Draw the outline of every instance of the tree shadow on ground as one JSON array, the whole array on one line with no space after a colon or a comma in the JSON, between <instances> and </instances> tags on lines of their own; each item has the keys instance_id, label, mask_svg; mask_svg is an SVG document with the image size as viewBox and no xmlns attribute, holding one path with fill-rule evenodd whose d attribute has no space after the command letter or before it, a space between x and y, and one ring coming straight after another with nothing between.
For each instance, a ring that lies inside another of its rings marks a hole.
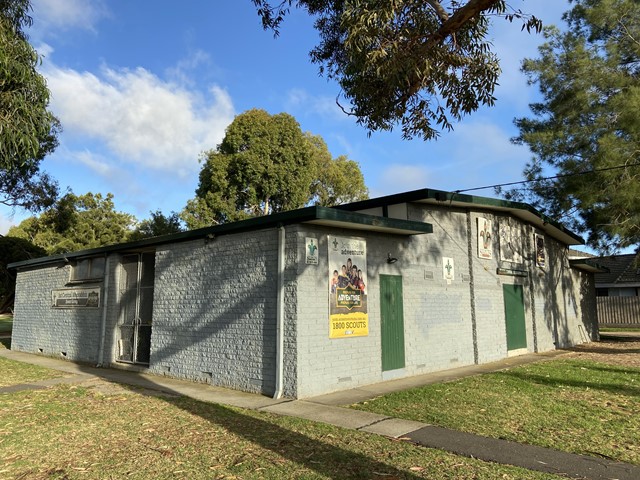
<instances>
[{"instance_id":1,"label":"tree shadow on ground","mask_svg":"<svg viewBox=\"0 0 640 480\"><path fill-rule=\"evenodd\" d=\"M556 377L534 374L512 370L508 370L501 373L509 377L514 377L527 382L531 382L552 387L560 387L564 386L606 391L606 392L630 396L640 396L640 385L635 386L627 385L623 385L612 383L604 383L590 382L558 376ZM606 368L599 368L599 370L608 371Z\"/></svg>"},{"instance_id":2,"label":"tree shadow on ground","mask_svg":"<svg viewBox=\"0 0 640 480\"><path fill-rule=\"evenodd\" d=\"M219 404L186 397L181 393L166 386L157 384L146 375L130 372L131 384L118 383L120 386L139 394L152 396L159 398L189 413L200 417L213 425L221 427L240 438L259 446L326 478L356 479L387 478L412 480L423 478L397 468L358 451L341 447L280 426L273 422L260 419L253 415L244 414L238 409ZM87 368L87 372L109 382L114 382L108 373L108 369ZM344 435L348 436L351 432L344 429ZM166 395L158 395L159 390Z\"/></svg>"}]
</instances>

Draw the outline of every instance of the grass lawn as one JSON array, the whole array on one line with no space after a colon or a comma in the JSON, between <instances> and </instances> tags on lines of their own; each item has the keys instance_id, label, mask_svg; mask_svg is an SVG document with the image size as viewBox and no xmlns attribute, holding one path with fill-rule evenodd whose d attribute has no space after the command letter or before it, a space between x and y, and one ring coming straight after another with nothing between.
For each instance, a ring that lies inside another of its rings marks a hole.
<instances>
[{"instance_id":1,"label":"grass lawn","mask_svg":"<svg viewBox=\"0 0 640 480\"><path fill-rule=\"evenodd\" d=\"M8 333L11 332L12 328L13 319L13 315L9 314L0 314L0 334L4 333Z\"/></svg>"},{"instance_id":2,"label":"grass lawn","mask_svg":"<svg viewBox=\"0 0 640 480\"><path fill-rule=\"evenodd\" d=\"M563 478L511 467L497 465L416 446L405 442L288 417L284 417L201 402L183 397L160 397L118 387L106 394L95 388L61 385L49 389L0 395L0 478L58 479L119 478L154 479L174 478L197 479L335 479L556 479Z\"/></svg>"},{"instance_id":3,"label":"grass lawn","mask_svg":"<svg viewBox=\"0 0 640 480\"><path fill-rule=\"evenodd\" d=\"M351 407L358 409L418 421L492 437L501 438L594 456L601 455L640 465L640 368L580 360L560 359L552 361L536 363L500 372L467 378L459 381L437 384L391 394Z\"/></svg>"},{"instance_id":4,"label":"grass lawn","mask_svg":"<svg viewBox=\"0 0 640 480\"><path fill-rule=\"evenodd\" d=\"M20 362L10 360L0 357L0 387L20 384L64 376L65 374L62 372ZM0 405L3 403L0 398ZM0 443L2 437L0 433Z\"/></svg>"}]
</instances>

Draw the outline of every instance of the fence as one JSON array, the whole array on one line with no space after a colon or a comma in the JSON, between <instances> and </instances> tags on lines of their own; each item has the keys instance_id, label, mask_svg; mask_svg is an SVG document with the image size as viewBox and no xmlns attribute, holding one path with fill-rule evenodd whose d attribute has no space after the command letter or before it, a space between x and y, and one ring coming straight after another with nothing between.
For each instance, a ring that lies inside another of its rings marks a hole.
<instances>
[{"instance_id":1,"label":"fence","mask_svg":"<svg viewBox=\"0 0 640 480\"><path fill-rule=\"evenodd\" d=\"M596 297L597 301L597 310L599 327L623 327L640 328L640 297Z\"/></svg>"}]
</instances>

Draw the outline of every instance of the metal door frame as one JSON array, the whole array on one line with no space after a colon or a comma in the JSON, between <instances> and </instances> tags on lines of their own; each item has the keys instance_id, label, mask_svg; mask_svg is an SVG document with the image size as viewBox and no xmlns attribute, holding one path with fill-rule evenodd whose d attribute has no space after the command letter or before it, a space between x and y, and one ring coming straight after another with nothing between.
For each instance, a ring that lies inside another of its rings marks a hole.
<instances>
[{"instance_id":1,"label":"metal door frame","mask_svg":"<svg viewBox=\"0 0 640 480\"><path fill-rule=\"evenodd\" d=\"M120 262L120 268L123 268L127 258L136 257L136 270L135 289L125 290L120 282L118 286L119 292L119 300L120 308L118 322L118 334L119 332L117 361L139 365L149 365L149 360L139 360L139 342L141 338L140 331L141 327L149 327L148 341L150 350L150 344L152 321L151 315L148 320L143 320L140 315L142 294L141 296L142 288L150 288L152 292L155 287L153 282L150 287L144 287L142 283L144 259L145 254L152 254L155 252L130 252L122 255ZM134 316L131 324L125 324L125 318L123 318L122 305L123 297L128 291L135 292ZM126 326L132 328L132 334L130 338L131 345L130 346L131 353L129 358L124 357L122 343L124 339L122 332L122 328ZM155 258L151 265L155 271ZM148 358L151 352L147 352L145 356Z\"/></svg>"}]
</instances>

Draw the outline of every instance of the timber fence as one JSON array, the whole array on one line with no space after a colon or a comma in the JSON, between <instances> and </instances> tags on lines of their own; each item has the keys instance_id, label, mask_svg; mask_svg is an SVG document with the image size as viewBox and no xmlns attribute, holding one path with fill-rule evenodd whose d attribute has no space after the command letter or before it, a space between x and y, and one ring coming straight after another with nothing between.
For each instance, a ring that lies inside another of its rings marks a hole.
<instances>
[{"instance_id":1,"label":"timber fence","mask_svg":"<svg viewBox=\"0 0 640 480\"><path fill-rule=\"evenodd\" d=\"M619 327L640 328L640 297L596 297L597 305L598 323L600 327Z\"/></svg>"}]
</instances>

